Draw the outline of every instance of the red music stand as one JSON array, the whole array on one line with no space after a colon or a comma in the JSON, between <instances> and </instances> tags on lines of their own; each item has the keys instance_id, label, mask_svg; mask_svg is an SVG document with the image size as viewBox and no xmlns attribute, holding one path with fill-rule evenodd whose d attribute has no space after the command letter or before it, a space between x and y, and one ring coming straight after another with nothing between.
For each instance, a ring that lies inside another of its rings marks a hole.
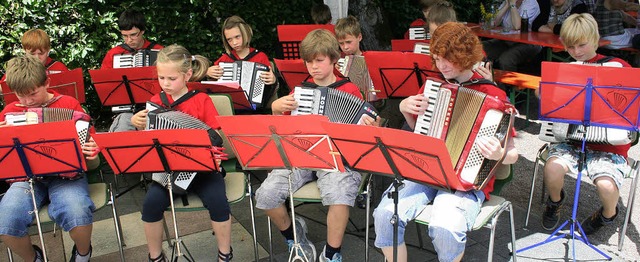
<instances>
[{"instance_id":1,"label":"red music stand","mask_svg":"<svg viewBox=\"0 0 640 262\"><path fill-rule=\"evenodd\" d=\"M391 42L391 49L392 51L413 52L416 43L430 43L430 40L420 40L400 39L392 39Z\"/></svg>"},{"instance_id":2,"label":"red music stand","mask_svg":"<svg viewBox=\"0 0 640 262\"><path fill-rule=\"evenodd\" d=\"M238 116L218 116L217 120L228 139L239 162L245 170L259 170L281 168L285 168L293 171L297 169L333 170L344 171L342 160L335 151L332 144L321 125L324 122L328 122L328 117L319 115L282 116L250 115L240 115ZM297 251L301 250L296 233L296 226L293 222L294 246L290 252L289 261L301 260L306 261L314 261L315 258L301 257ZM289 176L289 195L292 221L295 221L295 215L291 180ZM247 129L247 124L252 125Z\"/></svg>"},{"instance_id":3,"label":"red music stand","mask_svg":"<svg viewBox=\"0 0 640 262\"><path fill-rule=\"evenodd\" d=\"M89 70L93 84L103 106L132 106L138 104L143 104L147 101L154 95L160 93L161 89L158 82L156 68L152 66L148 67L120 68L109 69Z\"/></svg>"},{"instance_id":4,"label":"red music stand","mask_svg":"<svg viewBox=\"0 0 640 262\"><path fill-rule=\"evenodd\" d=\"M239 110L255 110L255 104L250 103L250 102L247 98L248 96L246 92L241 88L237 82L228 82L206 81L200 82L187 82L187 87L191 90L196 90L207 93L222 93L230 95L233 103L234 109Z\"/></svg>"},{"instance_id":5,"label":"red music stand","mask_svg":"<svg viewBox=\"0 0 640 262\"><path fill-rule=\"evenodd\" d=\"M636 68L620 68L561 63L542 62L542 78L540 84L540 119L549 121L562 122L587 126L597 126L630 130L636 132L640 131L640 88L635 77L640 71ZM586 158L585 154L587 130L583 134L581 151L578 158L578 171L575 188L575 194L571 218L567 220L560 226L546 239L536 244L517 250L516 253L571 236L573 247L573 258L575 262L575 239L579 240L607 259L612 260L609 256L590 243L582 228L580 222L576 219L583 166ZM558 232L568 225L570 230L569 234Z\"/></svg>"},{"instance_id":6,"label":"red music stand","mask_svg":"<svg viewBox=\"0 0 640 262\"><path fill-rule=\"evenodd\" d=\"M295 24L291 25L277 25L276 29L278 36L278 40L281 44L283 55L283 59L287 60L292 59L299 59L299 45L301 41L305 38L308 33L316 29L325 29L335 34L334 25L330 24L329 25L307 24Z\"/></svg>"},{"instance_id":7,"label":"red music stand","mask_svg":"<svg viewBox=\"0 0 640 262\"><path fill-rule=\"evenodd\" d=\"M291 91L294 87L299 85L303 82L311 78L311 77L302 59L282 60L278 59L274 59L275 64L282 77Z\"/></svg>"},{"instance_id":8,"label":"red music stand","mask_svg":"<svg viewBox=\"0 0 640 262\"><path fill-rule=\"evenodd\" d=\"M394 227L393 253L394 261L397 261L398 227L398 192L403 185L402 180L407 179L440 189L448 191L463 188L453 169L453 165L447 149L444 140L400 130L370 126L333 123L322 123L327 133L340 152L343 158L352 169L394 177L393 190L389 193L394 203L394 214L390 222Z\"/></svg>"},{"instance_id":9,"label":"red music stand","mask_svg":"<svg viewBox=\"0 0 640 262\"><path fill-rule=\"evenodd\" d=\"M170 129L168 130L152 130L94 134L93 137L111 167L116 175L138 173L166 172L172 177L179 172L213 172L219 170L214 155L217 151L212 146L207 131L196 129ZM176 220L172 183L167 183L174 229L175 241L172 251L171 261L177 261L178 257L184 256L189 261L195 261L184 243L179 236ZM182 254L180 246L185 248L186 254Z\"/></svg>"},{"instance_id":10,"label":"red music stand","mask_svg":"<svg viewBox=\"0 0 640 262\"><path fill-rule=\"evenodd\" d=\"M48 261L36 202L33 184L36 177L60 175L58 174L84 172L86 167L74 121L64 121L30 125L6 127L0 128L0 179L28 178L36 222L40 239L40 243L43 251L44 261Z\"/></svg>"},{"instance_id":11,"label":"red music stand","mask_svg":"<svg viewBox=\"0 0 640 262\"><path fill-rule=\"evenodd\" d=\"M363 53L374 87L382 91L377 93L379 98L406 97L418 94L427 77L433 77L439 79L443 79L442 73L437 72L432 65L431 60L424 57L426 55L407 52L383 51L368 51Z\"/></svg>"},{"instance_id":12,"label":"red music stand","mask_svg":"<svg viewBox=\"0 0 640 262\"><path fill-rule=\"evenodd\" d=\"M49 89L52 89L61 94L70 96L75 98L82 104L86 103L84 81L81 67L76 69L55 74L49 74L48 77L50 80ZM4 80L0 84L2 90L5 103L5 105L18 100L15 94Z\"/></svg>"}]
</instances>

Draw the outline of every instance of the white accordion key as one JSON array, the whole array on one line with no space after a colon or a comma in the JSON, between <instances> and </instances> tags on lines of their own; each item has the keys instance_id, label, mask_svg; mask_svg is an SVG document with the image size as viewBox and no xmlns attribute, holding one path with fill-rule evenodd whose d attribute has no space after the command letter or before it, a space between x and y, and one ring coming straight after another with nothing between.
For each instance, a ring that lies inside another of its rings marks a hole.
<instances>
[{"instance_id":1,"label":"white accordion key","mask_svg":"<svg viewBox=\"0 0 640 262\"><path fill-rule=\"evenodd\" d=\"M431 129L434 112L436 107L435 104L441 84L428 79L425 84L424 96L427 100L427 107L422 115L418 119L415 126L414 133L417 133L431 136Z\"/></svg>"},{"instance_id":2,"label":"white accordion key","mask_svg":"<svg viewBox=\"0 0 640 262\"><path fill-rule=\"evenodd\" d=\"M294 98L298 104L298 107L291 112L291 115L304 115L313 113L314 95L314 89L307 89L300 87L295 87L294 92Z\"/></svg>"},{"instance_id":3,"label":"white accordion key","mask_svg":"<svg viewBox=\"0 0 640 262\"><path fill-rule=\"evenodd\" d=\"M430 47L429 43L415 43L413 52L416 53L421 54L430 55Z\"/></svg>"}]
</instances>

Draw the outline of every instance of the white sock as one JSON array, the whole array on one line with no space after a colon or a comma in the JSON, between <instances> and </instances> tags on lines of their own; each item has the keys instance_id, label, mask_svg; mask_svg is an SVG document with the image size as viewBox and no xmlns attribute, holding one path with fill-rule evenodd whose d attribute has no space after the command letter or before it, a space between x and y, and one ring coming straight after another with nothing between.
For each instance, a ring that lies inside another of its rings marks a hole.
<instances>
[{"instance_id":1,"label":"white sock","mask_svg":"<svg viewBox=\"0 0 640 262\"><path fill-rule=\"evenodd\" d=\"M75 261L78 262L88 262L91 256L91 251L89 251L86 255L82 256L77 250L76 252L76 256Z\"/></svg>"}]
</instances>

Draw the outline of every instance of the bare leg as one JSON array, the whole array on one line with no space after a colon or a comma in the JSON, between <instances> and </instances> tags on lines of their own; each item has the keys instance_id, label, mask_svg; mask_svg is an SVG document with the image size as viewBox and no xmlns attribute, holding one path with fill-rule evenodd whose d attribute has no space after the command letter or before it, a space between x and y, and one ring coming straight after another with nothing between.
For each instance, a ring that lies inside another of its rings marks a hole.
<instances>
[{"instance_id":1,"label":"bare leg","mask_svg":"<svg viewBox=\"0 0 640 262\"><path fill-rule=\"evenodd\" d=\"M70 236L74 242L76 246L77 252L82 255L86 255L90 252L90 247L92 231L92 224L87 225L75 227L69 231Z\"/></svg>"},{"instance_id":2,"label":"bare leg","mask_svg":"<svg viewBox=\"0 0 640 262\"><path fill-rule=\"evenodd\" d=\"M407 251L406 244L402 244L398 245L397 250L397 257L398 261L402 262L406 262L407 260ZM386 261L393 262L393 247L391 246L392 247L387 247L381 248L382 251L386 259Z\"/></svg>"},{"instance_id":3,"label":"bare leg","mask_svg":"<svg viewBox=\"0 0 640 262\"><path fill-rule=\"evenodd\" d=\"M144 226L145 234L147 240L147 244L149 252L149 257L154 258L159 257L163 252L162 248L163 228L163 224L162 220L157 222L144 222Z\"/></svg>"},{"instance_id":4,"label":"bare leg","mask_svg":"<svg viewBox=\"0 0 640 262\"><path fill-rule=\"evenodd\" d=\"M555 157L549 159L546 163L544 167L544 183L551 199L553 202L557 202L561 200L561 193L564 183L564 175L568 172L568 168Z\"/></svg>"},{"instance_id":5,"label":"bare leg","mask_svg":"<svg viewBox=\"0 0 640 262\"><path fill-rule=\"evenodd\" d=\"M271 220L281 232L287 229L291 224L291 219L284 205L280 205L280 206L273 209L265 210L264 210L266 214L270 217Z\"/></svg>"},{"instance_id":6,"label":"bare leg","mask_svg":"<svg viewBox=\"0 0 640 262\"><path fill-rule=\"evenodd\" d=\"M222 222L217 222L211 221L213 232L214 230L216 238L218 245L218 251L224 254L229 254L231 250L231 218L226 221Z\"/></svg>"},{"instance_id":7,"label":"bare leg","mask_svg":"<svg viewBox=\"0 0 640 262\"><path fill-rule=\"evenodd\" d=\"M619 196L619 191L615 183L612 178L608 177L598 177L594 182L595 186L596 184L598 194L604 208L603 213L604 217L609 218L613 217L616 213L616 207Z\"/></svg>"},{"instance_id":8,"label":"bare leg","mask_svg":"<svg viewBox=\"0 0 640 262\"><path fill-rule=\"evenodd\" d=\"M36 254L32 246L29 236L19 237L15 237L6 235L2 235L0 238L6 245L8 247L25 261L34 261Z\"/></svg>"},{"instance_id":9,"label":"bare leg","mask_svg":"<svg viewBox=\"0 0 640 262\"><path fill-rule=\"evenodd\" d=\"M330 246L335 247L341 247L345 230L348 222L349 216L349 206L345 205L330 205L327 216L327 242Z\"/></svg>"}]
</instances>

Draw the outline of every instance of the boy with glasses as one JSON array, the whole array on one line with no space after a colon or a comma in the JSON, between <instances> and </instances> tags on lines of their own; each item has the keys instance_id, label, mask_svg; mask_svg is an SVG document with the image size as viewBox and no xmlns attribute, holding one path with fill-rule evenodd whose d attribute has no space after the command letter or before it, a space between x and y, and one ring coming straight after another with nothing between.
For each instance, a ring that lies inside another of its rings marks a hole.
<instances>
[{"instance_id":1,"label":"boy with glasses","mask_svg":"<svg viewBox=\"0 0 640 262\"><path fill-rule=\"evenodd\" d=\"M146 23L144 15L138 11L134 10L125 10L120 16L118 20L118 26L124 41L124 43L117 46L108 51L103 60L101 68L103 69L108 68L113 68L113 57L116 55L133 53L141 49L162 49L163 47L155 42L145 39L144 35L146 28Z\"/></svg>"}]
</instances>

